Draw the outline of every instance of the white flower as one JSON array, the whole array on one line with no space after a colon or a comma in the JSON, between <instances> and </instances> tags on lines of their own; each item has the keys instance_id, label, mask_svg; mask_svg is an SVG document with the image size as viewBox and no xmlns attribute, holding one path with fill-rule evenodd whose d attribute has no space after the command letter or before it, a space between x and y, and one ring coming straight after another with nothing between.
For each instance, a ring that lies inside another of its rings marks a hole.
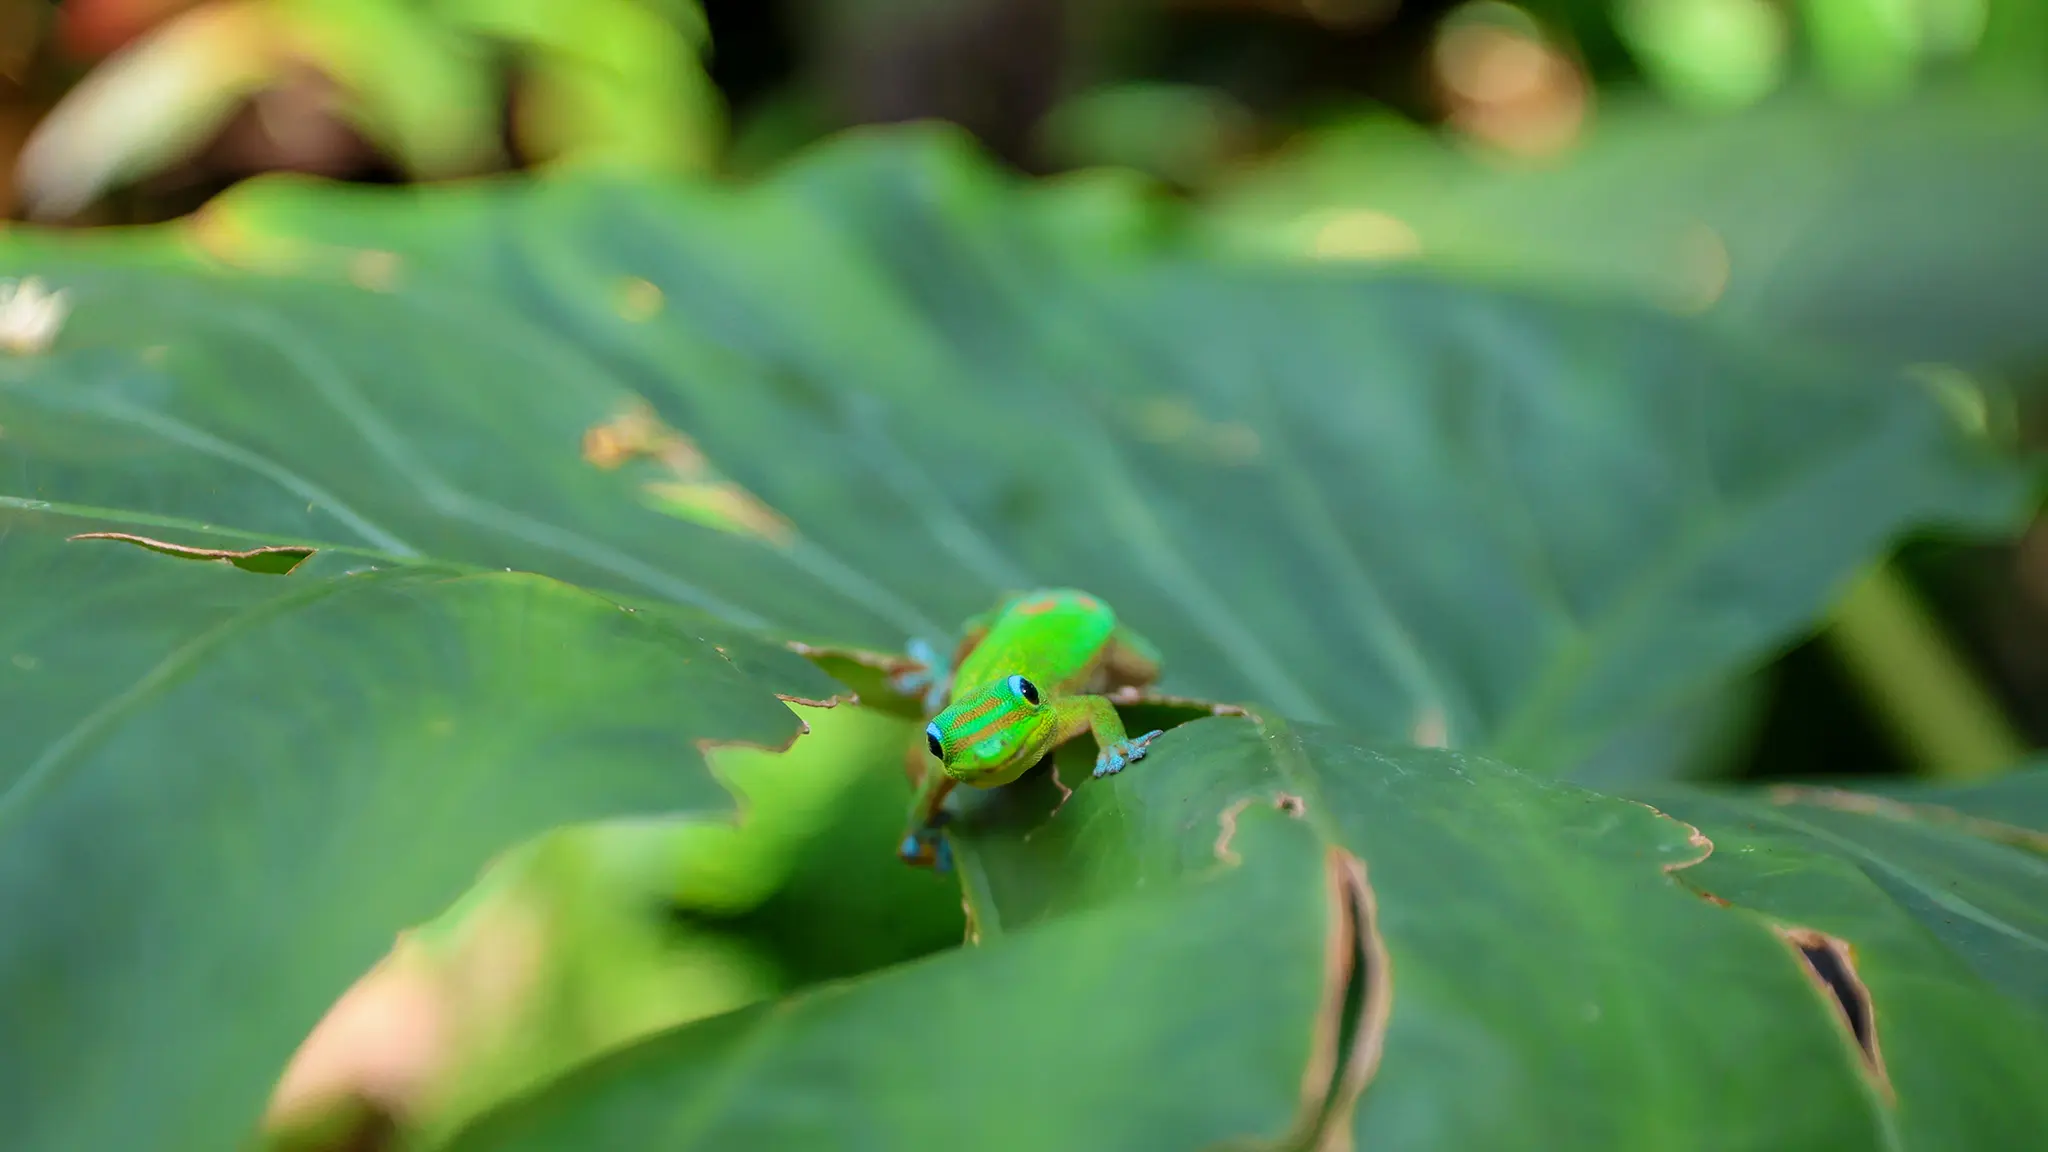
<instances>
[{"instance_id":1,"label":"white flower","mask_svg":"<svg viewBox=\"0 0 2048 1152\"><path fill-rule=\"evenodd\" d=\"M22 355L42 352L50 346L62 325L68 310L64 291L46 292L41 281L33 276L19 281L0 281L0 349Z\"/></svg>"}]
</instances>

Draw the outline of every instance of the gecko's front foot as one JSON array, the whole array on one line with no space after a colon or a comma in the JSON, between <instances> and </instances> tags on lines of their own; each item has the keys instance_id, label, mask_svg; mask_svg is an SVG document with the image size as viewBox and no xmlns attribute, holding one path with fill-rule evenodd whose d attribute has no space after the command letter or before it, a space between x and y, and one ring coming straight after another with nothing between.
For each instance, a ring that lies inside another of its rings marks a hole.
<instances>
[{"instance_id":1,"label":"gecko's front foot","mask_svg":"<svg viewBox=\"0 0 2048 1152\"><path fill-rule=\"evenodd\" d=\"M949 843L944 836L942 829L944 823L943 819L917 829L907 835L899 846L899 856L905 863L915 867L929 867L942 874L952 871L952 855Z\"/></svg>"},{"instance_id":2,"label":"gecko's front foot","mask_svg":"<svg viewBox=\"0 0 2048 1152\"><path fill-rule=\"evenodd\" d=\"M943 705L946 689L946 677L939 654L932 644L922 639L913 638L906 645L906 655L918 663L917 667L890 675L890 686L904 695L922 695L924 711L928 714L936 713Z\"/></svg>"},{"instance_id":3,"label":"gecko's front foot","mask_svg":"<svg viewBox=\"0 0 2048 1152\"><path fill-rule=\"evenodd\" d=\"M1155 730L1138 737L1115 742L1100 750L1093 771L1093 777L1101 777L1119 772L1128 765L1144 758L1150 743L1162 734L1161 730Z\"/></svg>"}]
</instances>

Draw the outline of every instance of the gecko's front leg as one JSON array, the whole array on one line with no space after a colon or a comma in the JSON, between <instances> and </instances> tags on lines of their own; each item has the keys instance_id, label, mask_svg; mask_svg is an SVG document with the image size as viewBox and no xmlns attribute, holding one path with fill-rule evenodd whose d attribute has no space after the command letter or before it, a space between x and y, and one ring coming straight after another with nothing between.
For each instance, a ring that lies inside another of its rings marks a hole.
<instances>
[{"instance_id":1,"label":"gecko's front leg","mask_svg":"<svg viewBox=\"0 0 2048 1152\"><path fill-rule=\"evenodd\" d=\"M1135 738L1129 737L1110 700L1097 694L1064 698L1057 702L1058 728L1057 744L1088 730L1100 749L1091 775L1099 778L1117 773L1130 764L1144 758L1151 742L1162 734L1162 730L1155 730Z\"/></svg>"},{"instance_id":2,"label":"gecko's front leg","mask_svg":"<svg viewBox=\"0 0 2048 1152\"><path fill-rule=\"evenodd\" d=\"M950 673L935 647L923 638L913 638L906 643L905 652L919 666L892 674L889 679L891 687L905 695L922 694L922 708L925 715L935 714L945 703Z\"/></svg>"},{"instance_id":3,"label":"gecko's front leg","mask_svg":"<svg viewBox=\"0 0 2048 1152\"><path fill-rule=\"evenodd\" d=\"M908 830L899 847L899 855L905 863L919 867L931 867L942 873L951 871L951 849L942 831L952 815L943 807L956 782L938 766L928 765L912 802L908 819Z\"/></svg>"}]
</instances>

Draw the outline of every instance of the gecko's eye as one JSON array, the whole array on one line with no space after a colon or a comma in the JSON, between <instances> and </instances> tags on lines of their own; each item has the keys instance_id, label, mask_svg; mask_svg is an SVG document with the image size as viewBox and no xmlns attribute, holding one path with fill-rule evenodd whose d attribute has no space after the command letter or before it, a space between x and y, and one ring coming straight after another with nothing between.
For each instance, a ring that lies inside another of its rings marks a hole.
<instances>
[{"instance_id":1,"label":"gecko's eye","mask_svg":"<svg viewBox=\"0 0 2048 1152\"><path fill-rule=\"evenodd\" d=\"M944 752L942 734L935 721L927 727L926 731L928 746L933 756L943 760Z\"/></svg>"},{"instance_id":2,"label":"gecko's eye","mask_svg":"<svg viewBox=\"0 0 2048 1152\"><path fill-rule=\"evenodd\" d=\"M1040 695L1037 687L1024 677L1020 675L1012 675L1009 679L1008 684L1012 691L1031 705L1037 705L1040 701Z\"/></svg>"}]
</instances>

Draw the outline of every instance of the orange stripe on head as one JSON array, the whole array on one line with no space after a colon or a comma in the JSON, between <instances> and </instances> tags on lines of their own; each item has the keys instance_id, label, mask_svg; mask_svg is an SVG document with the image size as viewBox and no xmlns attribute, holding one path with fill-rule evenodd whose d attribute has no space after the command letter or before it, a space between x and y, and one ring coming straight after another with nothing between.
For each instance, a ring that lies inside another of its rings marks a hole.
<instances>
[{"instance_id":1,"label":"orange stripe on head","mask_svg":"<svg viewBox=\"0 0 2048 1152\"><path fill-rule=\"evenodd\" d=\"M1001 706L1003 702L1000 698L992 696L974 705L954 718L955 727L963 726L979 719Z\"/></svg>"},{"instance_id":2,"label":"orange stripe on head","mask_svg":"<svg viewBox=\"0 0 2048 1152\"><path fill-rule=\"evenodd\" d=\"M1020 615L1030 616L1041 614L1056 609L1061 605L1058 597L1047 597L1018 604L1012 610Z\"/></svg>"},{"instance_id":3,"label":"orange stripe on head","mask_svg":"<svg viewBox=\"0 0 2048 1152\"><path fill-rule=\"evenodd\" d=\"M1003 729L1010 720L1010 715L1007 711L1004 715L993 718L971 732L955 737L962 747L971 747L986 739L991 735Z\"/></svg>"}]
</instances>

